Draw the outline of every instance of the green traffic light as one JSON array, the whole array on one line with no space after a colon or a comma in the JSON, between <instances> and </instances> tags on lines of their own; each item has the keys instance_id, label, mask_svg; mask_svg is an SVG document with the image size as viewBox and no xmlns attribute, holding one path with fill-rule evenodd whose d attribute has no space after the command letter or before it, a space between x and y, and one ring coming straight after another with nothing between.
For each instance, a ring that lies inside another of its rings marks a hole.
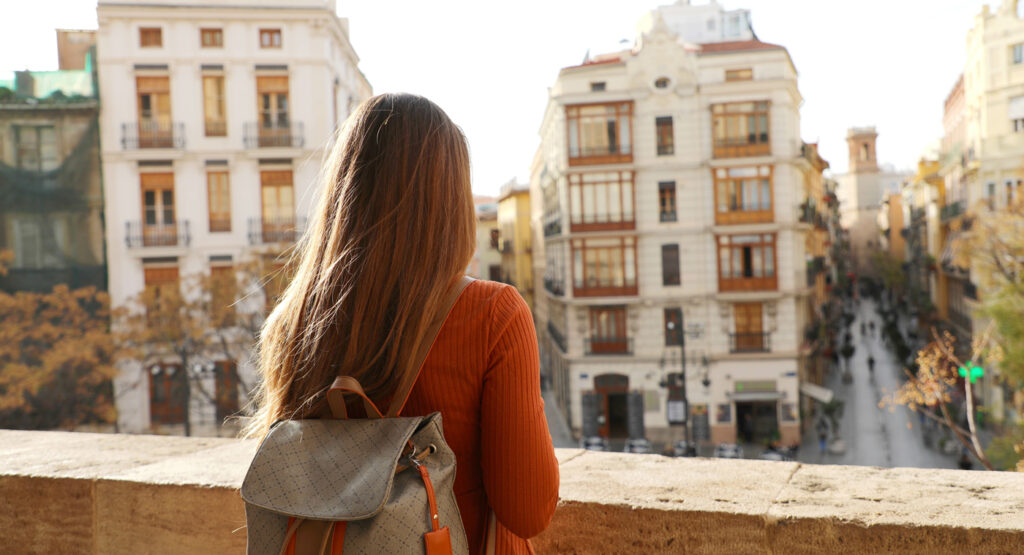
<instances>
[{"instance_id":1,"label":"green traffic light","mask_svg":"<svg viewBox=\"0 0 1024 555\"><path fill-rule=\"evenodd\" d=\"M959 370L959 374L961 377L968 378L968 368L969 366L970 383L975 383L979 377L983 376L984 371L982 367L974 365L973 362L968 362L967 367L960 366Z\"/></svg>"}]
</instances>

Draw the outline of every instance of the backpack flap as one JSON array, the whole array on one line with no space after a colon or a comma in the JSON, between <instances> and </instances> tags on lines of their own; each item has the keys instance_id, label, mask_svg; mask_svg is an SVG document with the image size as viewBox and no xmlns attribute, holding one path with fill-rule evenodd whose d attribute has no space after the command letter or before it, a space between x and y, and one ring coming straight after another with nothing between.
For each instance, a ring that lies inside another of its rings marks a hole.
<instances>
[{"instance_id":1,"label":"backpack flap","mask_svg":"<svg viewBox=\"0 0 1024 555\"><path fill-rule=\"evenodd\" d=\"M277 513L308 519L340 521L360 520L372 517L382 510L390 495L399 457L424 417L343 420L283 420L273 427L261 444L251 464L241 487L241 495L246 502Z\"/></svg>"}]
</instances>

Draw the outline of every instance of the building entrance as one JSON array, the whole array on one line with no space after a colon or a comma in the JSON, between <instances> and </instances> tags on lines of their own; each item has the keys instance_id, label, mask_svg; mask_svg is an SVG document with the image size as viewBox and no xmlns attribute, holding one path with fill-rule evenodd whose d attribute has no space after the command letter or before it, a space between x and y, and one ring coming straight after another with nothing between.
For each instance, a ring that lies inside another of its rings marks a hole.
<instances>
[{"instance_id":1,"label":"building entrance","mask_svg":"<svg viewBox=\"0 0 1024 555\"><path fill-rule=\"evenodd\" d=\"M736 402L737 426L737 434L738 440L747 443L768 443L778 438L779 434L777 410L777 402L773 401L767 402Z\"/></svg>"},{"instance_id":2,"label":"building entrance","mask_svg":"<svg viewBox=\"0 0 1024 555\"><path fill-rule=\"evenodd\" d=\"M602 374L595 377L595 392L599 397L599 404L598 408L599 420L598 432L601 437L619 439L628 437L628 376L619 374Z\"/></svg>"}]
</instances>

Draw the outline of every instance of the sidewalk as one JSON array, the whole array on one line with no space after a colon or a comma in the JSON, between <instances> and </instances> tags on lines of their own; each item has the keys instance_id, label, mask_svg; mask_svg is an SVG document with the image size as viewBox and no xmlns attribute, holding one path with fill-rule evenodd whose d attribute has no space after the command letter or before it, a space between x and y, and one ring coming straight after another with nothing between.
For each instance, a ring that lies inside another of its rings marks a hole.
<instances>
[{"instance_id":1,"label":"sidewalk","mask_svg":"<svg viewBox=\"0 0 1024 555\"><path fill-rule=\"evenodd\" d=\"M553 391L545 390L542 394L543 401L550 434L555 448L574 448L580 446L574 441L570 430L564 419L558 410Z\"/></svg>"}]
</instances>

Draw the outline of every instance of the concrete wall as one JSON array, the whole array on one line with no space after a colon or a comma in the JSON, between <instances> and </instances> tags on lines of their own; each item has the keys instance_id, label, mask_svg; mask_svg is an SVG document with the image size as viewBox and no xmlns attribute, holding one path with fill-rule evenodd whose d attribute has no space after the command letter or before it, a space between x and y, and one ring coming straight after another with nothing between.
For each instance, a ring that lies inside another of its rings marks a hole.
<instances>
[{"instance_id":1,"label":"concrete wall","mask_svg":"<svg viewBox=\"0 0 1024 555\"><path fill-rule=\"evenodd\" d=\"M560 503L550 527L532 541L537 553L885 553L1012 553L1024 546L1024 497L1024 473L825 466L759 461L666 458L658 455L632 455L557 449L561 472ZM0 528L4 553L245 553L244 509L237 491L256 445L249 441L146 436L0 431Z\"/></svg>"}]
</instances>

